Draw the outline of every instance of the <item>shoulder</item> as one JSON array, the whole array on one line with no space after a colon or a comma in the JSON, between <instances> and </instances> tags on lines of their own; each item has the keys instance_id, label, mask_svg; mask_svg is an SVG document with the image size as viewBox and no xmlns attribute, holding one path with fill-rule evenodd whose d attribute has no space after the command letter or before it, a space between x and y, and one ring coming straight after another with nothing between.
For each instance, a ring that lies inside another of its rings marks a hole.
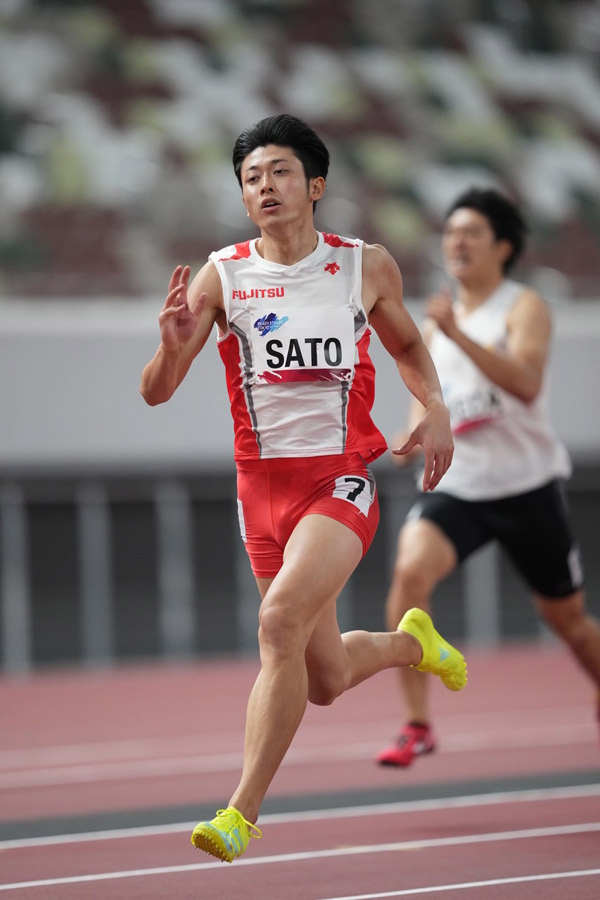
<instances>
[{"instance_id":1,"label":"shoulder","mask_svg":"<svg viewBox=\"0 0 600 900\"><path fill-rule=\"evenodd\" d=\"M195 276L191 283L189 291L190 299L193 304L201 294L206 293L208 296L208 305L217 309L223 309L223 294L221 280L215 264L210 258L202 267Z\"/></svg>"},{"instance_id":2,"label":"shoulder","mask_svg":"<svg viewBox=\"0 0 600 900\"><path fill-rule=\"evenodd\" d=\"M402 279L399 267L390 252L383 246L379 244L365 244L363 251L362 276L363 280L363 302L367 311L371 310L376 303L389 299L395 303L402 299Z\"/></svg>"},{"instance_id":3,"label":"shoulder","mask_svg":"<svg viewBox=\"0 0 600 900\"><path fill-rule=\"evenodd\" d=\"M369 244L365 243L363 247L363 270L378 272L381 268L399 271L397 264L388 250L382 244Z\"/></svg>"},{"instance_id":4,"label":"shoulder","mask_svg":"<svg viewBox=\"0 0 600 900\"><path fill-rule=\"evenodd\" d=\"M552 329L552 316L548 305L538 292L531 287L520 285L520 290L516 293L516 297L507 315L506 322L509 333L515 335L519 334L533 337L542 342L548 342Z\"/></svg>"},{"instance_id":5,"label":"shoulder","mask_svg":"<svg viewBox=\"0 0 600 900\"><path fill-rule=\"evenodd\" d=\"M547 303L537 291L527 285L515 284L515 298L513 303L509 312L509 318L518 318L522 316L531 317L538 317L542 319L550 321L551 316L549 308Z\"/></svg>"},{"instance_id":6,"label":"shoulder","mask_svg":"<svg viewBox=\"0 0 600 900\"><path fill-rule=\"evenodd\" d=\"M398 264L390 252L381 244L365 244L363 250L363 281L370 282L374 284L383 285L391 279L393 281L401 278L400 271Z\"/></svg>"}]
</instances>

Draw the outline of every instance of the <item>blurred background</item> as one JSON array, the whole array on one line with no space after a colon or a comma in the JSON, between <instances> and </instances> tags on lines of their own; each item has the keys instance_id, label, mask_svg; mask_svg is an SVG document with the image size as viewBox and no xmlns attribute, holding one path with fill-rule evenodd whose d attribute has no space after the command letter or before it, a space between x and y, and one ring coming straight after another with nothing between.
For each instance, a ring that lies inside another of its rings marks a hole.
<instances>
[{"instance_id":1,"label":"blurred background","mask_svg":"<svg viewBox=\"0 0 600 900\"><path fill-rule=\"evenodd\" d=\"M600 264L600 2L587 0L124 0L0 0L0 666L14 674L52 665L106 665L141 658L174 659L255 652L258 597L238 532L230 418L221 363L210 342L170 404L150 410L138 394L141 371L158 346L157 318L173 265L182 262L197 270L211 250L251 236L231 163L231 147L239 132L264 116L286 111L306 119L322 135L333 157L327 196L318 207L317 228L386 244L402 268L408 308L420 323L425 296L442 281L438 234L446 207L462 189L474 184L498 186L522 205L532 236L517 276L536 286L553 306L556 333L551 368L553 420L572 454L576 470L568 491L587 569L590 607L598 613L600 477ZM505 559L491 547L445 584L436 595L436 619L451 638L487 645L519 640L550 640L535 618L529 597ZM342 627L383 628L383 606L398 529L412 499L415 472L397 472L386 457L375 464L383 511L379 534L340 602ZM375 338L372 352L379 371L375 419L389 438L404 424L409 399Z\"/></svg>"}]
</instances>

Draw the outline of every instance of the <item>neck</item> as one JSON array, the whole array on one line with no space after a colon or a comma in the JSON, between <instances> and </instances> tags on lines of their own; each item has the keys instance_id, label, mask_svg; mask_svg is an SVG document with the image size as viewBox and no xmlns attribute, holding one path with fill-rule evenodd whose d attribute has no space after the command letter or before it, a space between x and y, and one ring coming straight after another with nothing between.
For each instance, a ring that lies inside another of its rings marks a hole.
<instances>
[{"instance_id":1,"label":"neck","mask_svg":"<svg viewBox=\"0 0 600 900\"><path fill-rule=\"evenodd\" d=\"M459 282L458 291L458 297L464 309L468 311L472 310L483 304L495 291L504 279L504 275L501 273L492 277L471 283Z\"/></svg>"},{"instance_id":2,"label":"neck","mask_svg":"<svg viewBox=\"0 0 600 900\"><path fill-rule=\"evenodd\" d=\"M265 260L286 265L292 265L307 257L316 249L318 242L318 235L312 222L301 229L268 231L263 229L256 245L256 250Z\"/></svg>"}]
</instances>

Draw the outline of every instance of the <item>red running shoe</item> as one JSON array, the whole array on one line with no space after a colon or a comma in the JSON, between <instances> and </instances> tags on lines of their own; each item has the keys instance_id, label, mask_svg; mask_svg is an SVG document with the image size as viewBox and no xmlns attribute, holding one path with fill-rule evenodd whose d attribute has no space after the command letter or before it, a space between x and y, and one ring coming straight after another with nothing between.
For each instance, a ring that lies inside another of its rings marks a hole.
<instances>
[{"instance_id":1,"label":"red running shoe","mask_svg":"<svg viewBox=\"0 0 600 900\"><path fill-rule=\"evenodd\" d=\"M408 767L414 760L416 756L428 754L435 750L436 745L432 730L430 726L417 723L408 723L402 728L393 744L385 748L377 755L376 760L379 764L384 765L402 767Z\"/></svg>"}]
</instances>

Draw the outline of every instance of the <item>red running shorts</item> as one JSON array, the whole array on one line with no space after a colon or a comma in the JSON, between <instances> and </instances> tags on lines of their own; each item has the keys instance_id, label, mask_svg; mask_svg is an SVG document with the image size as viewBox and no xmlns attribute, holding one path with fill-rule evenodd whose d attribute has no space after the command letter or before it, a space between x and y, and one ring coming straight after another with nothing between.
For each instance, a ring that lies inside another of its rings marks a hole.
<instances>
[{"instance_id":1,"label":"red running shorts","mask_svg":"<svg viewBox=\"0 0 600 900\"><path fill-rule=\"evenodd\" d=\"M341 455L304 458L279 458L237 462L238 512L241 532L255 577L264 578L274 577L282 566L285 545L297 524L305 515L318 514L335 519L350 528L361 539L364 557L373 539L379 520L379 506L374 476L360 454L350 453Z\"/></svg>"}]
</instances>

